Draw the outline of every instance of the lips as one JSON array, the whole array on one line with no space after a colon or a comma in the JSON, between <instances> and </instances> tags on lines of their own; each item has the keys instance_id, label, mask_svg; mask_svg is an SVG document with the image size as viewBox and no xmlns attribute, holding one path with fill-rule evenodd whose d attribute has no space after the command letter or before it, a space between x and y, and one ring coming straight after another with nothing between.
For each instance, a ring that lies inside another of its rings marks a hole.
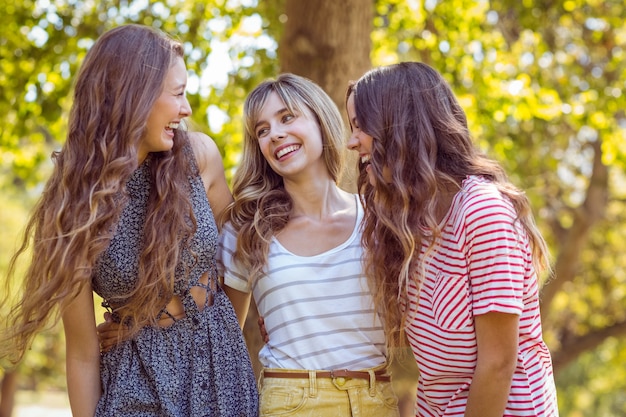
<instances>
[{"instance_id":1,"label":"lips","mask_svg":"<svg viewBox=\"0 0 626 417\"><path fill-rule=\"evenodd\" d=\"M171 131L178 129L178 128L180 124L179 122L170 122L166 127L165 129L168 130L173 130Z\"/></svg>"},{"instance_id":2,"label":"lips","mask_svg":"<svg viewBox=\"0 0 626 417\"><path fill-rule=\"evenodd\" d=\"M277 159L279 159L286 155L299 149L300 149L300 145L289 145L278 149L275 153L276 160Z\"/></svg>"}]
</instances>

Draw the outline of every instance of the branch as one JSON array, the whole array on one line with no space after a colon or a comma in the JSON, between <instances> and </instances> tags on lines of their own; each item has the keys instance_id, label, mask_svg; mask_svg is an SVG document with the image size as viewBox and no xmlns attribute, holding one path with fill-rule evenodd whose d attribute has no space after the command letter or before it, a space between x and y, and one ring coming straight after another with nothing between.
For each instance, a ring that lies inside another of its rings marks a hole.
<instances>
[{"instance_id":1,"label":"branch","mask_svg":"<svg viewBox=\"0 0 626 417\"><path fill-rule=\"evenodd\" d=\"M555 374L572 362L582 353L593 350L609 337L622 337L626 336L626 320L622 320L610 326L595 330L580 336L570 337L566 337L562 340L561 347L557 350L551 351L553 362L553 366Z\"/></svg>"}]
</instances>

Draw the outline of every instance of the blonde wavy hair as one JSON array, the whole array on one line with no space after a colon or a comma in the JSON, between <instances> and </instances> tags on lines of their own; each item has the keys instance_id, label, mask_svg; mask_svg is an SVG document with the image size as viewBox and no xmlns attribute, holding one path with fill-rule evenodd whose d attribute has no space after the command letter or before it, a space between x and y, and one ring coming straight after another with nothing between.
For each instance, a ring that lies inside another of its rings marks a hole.
<instances>
[{"instance_id":1,"label":"blonde wavy hair","mask_svg":"<svg viewBox=\"0 0 626 417\"><path fill-rule=\"evenodd\" d=\"M126 25L108 31L98 39L88 52L75 81L67 138L61 150L53 153L54 170L28 223L22 243L10 263L8 283L15 272L17 259L31 246L32 259L22 281L21 291L6 320L0 351L0 356L12 355L15 361L20 359L36 334L52 322L56 322L85 285L90 284L95 263L100 254L107 248L127 197L125 185L138 166L137 148L146 129L146 120L163 87L165 77L175 58L183 56L183 46L156 29L137 25ZM179 263L180 251L194 231L196 225L190 202L188 179L192 167L182 149L188 145L187 133L179 129L175 134L173 150L150 154L151 188L144 231L144 245L140 250L137 282L134 291L116 300L107 300L119 304L118 314L122 321L131 325L131 334L147 323L154 323L173 293L175 268Z\"/></svg>"},{"instance_id":2,"label":"blonde wavy hair","mask_svg":"<svg viewBox=\"0 0 626 417\"><path fill-rule=\"evenodd\" d=\"M332 179L338 183L343 168L345 152L345 127L339 110L332 100L318 85L303 77L288 73L283 73L274 80L266 81L257 86L247 97L244 104L244 140L242 161L233 178L233 194L234 200L225 211L221 221L231 223L237 234L237 244L234 256L235 261L248 271L250 286L263 274L267 259L271 237L284 228L289 220L292 209L292 201L284 186L282 177L273 171L261 152L255 130L261 112L271 94L277 94L291 113L301 115L306 107L314 116L321 131L323 146L322 156Z\"/></svg>"},{"instance_id":3,"label":"blonde wavy hair","mask_svg":"<svg viewBox=\"0 0 626 417\"><path fill-rule=\"evenodd\" d=\"M373 137L370 169L375 177L376 187L371 186L361 163L358 185L366 209L362 242L365 248L365 268L375 303L384 321L388 347L398 347L404 344L404 326L409 309L398 308L407 300L407 287L410 279L417 279L419 287L423 267L417 259L423 241L427 240L431 249L440 233L436 216L438 203L444 194L460 189L462 181L469 175L478 175L490 179L504 196L510 199L517 213L517 219L528 233L537 273L550 268L548 249L534 221L529 201L523 192L510 183L501 166L481 153L473 143L464 112L444 78L433 68L418 62L405 62L371 70L349 86L347 96L354 95L356 116L361 130ZM388 182L383 176L383 167L391 172L392 181ZM417 278L411 274L418 271Z\"/></svg>"}]
</instances>

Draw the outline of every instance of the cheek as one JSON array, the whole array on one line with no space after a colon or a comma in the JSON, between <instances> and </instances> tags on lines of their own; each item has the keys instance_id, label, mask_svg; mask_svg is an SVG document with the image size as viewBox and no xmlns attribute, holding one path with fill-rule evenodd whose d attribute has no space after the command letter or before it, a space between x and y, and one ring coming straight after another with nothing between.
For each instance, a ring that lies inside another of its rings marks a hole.
<instances>
[{"instance_id":1,"label":"cheek","mask_svg":"<svg viewBox=\"0 0 626 417\"><path fill-rule=\"evenodd\" d=\"M362 136L364 136L361 142L368 152L371 152L373 149L373 138L370 136L365 134Z\"/></svg>"},{"instance_id":2,"label":"cheek","mask_svg":"<svg viewBox=\"0 0 626 417\"><path fill-rule=\"evenodd\" d=\"M266 160L270 159L269 151L270 153L269 146L269 141L262 139L260 139L258 143L259 148L260 152Z\"/></svg>"}]
</instances>

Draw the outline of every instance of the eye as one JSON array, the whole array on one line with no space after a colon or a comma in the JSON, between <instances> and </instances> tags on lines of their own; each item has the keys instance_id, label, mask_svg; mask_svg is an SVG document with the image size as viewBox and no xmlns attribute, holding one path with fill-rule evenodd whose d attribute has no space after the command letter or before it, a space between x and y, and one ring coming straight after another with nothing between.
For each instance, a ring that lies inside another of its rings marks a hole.
<instances>
[{"instance_id":1,"label":"eye","mask_svg":"<svg viewBox=\"0 0 626 417\"><path fill-rule=\"evenodd\" d=\"M283 115L282 120L283 123L286 123L295 118L295 116L293 114L287 113Z\"/></svg>"},{"instance_id":2,"label":"eye","mask_svg":"<svg viewBox=\"0 0 626 417\"><path fill-rule=\"evenodd\" d=\"M264 127L257 130L256 133L257 138L260 138L264 136L268 133L269 129Z\"/></svg>"}]
</instances>

